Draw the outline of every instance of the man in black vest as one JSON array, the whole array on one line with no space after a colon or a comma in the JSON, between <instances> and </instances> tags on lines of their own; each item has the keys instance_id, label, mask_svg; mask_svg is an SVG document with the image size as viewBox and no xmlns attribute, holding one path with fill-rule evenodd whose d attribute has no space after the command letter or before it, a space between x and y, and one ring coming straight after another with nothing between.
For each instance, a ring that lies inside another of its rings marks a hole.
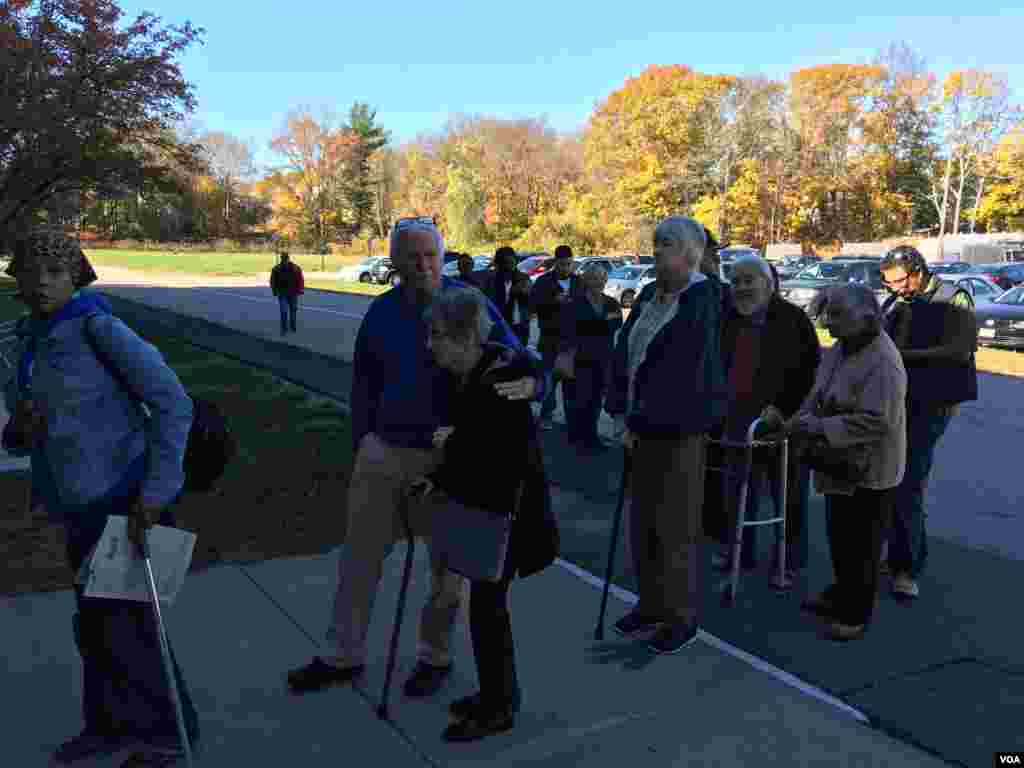
<instances>
[{"instance_id":1,"label":"man in black vest","mask_svg":"<svg viewBox=\"0 0 1024 768\"><path fill-rule=\"evenodd\" d=\"M924 518L924 493L933 462L936 445L946 430L960 403L977 399L977 376L974 356L977 344L977 329L972 300L967 292L931 274L922 255L912 246L898 246L887 253L880 266L885 284L891 294L883 305L886 330L902 354L907 373L907 456L906 471L895 497L893 524L888 534L888 564L893 577L892 591L896 597L912 599L919 595L918 579L927 561L927 541Z\"/></svg>"},{"instance_id":2,"label":"man in black vest","mask_svg":"<svg viewBox=\"0 0 1024 768\"><path fill-rule=\"evenodd\" d=\"M551 369L560 349L563 326L563 314L571 299L579 295L581 289L573 271L574 265L572 248L563 244L556 248L554 254L555 264L549 271L538 277L531 290L530 298L531 308L537 316L540 334L537 348L544 366ZM556 407L555 387L561 380L557 378L544 400L540 411L539 428L549 431L552 427L551 417Z\"/></svg>"}]
</instances>

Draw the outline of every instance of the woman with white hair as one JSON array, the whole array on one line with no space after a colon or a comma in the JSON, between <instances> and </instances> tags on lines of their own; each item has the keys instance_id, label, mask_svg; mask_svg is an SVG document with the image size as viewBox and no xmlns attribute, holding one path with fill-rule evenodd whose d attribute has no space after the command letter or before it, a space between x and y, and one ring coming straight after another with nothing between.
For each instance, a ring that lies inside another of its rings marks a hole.
<instances>
[{"instance_id":1,"label":"woman with white hair","mask_svg":"<svg viewBox=\"0 0 1024 768\"><path fill-rule=\"evenodd\" d=\"M531 408L527 400L509 400L498 393L495 385L529 376L532 368L524 353L488 341L492 325L484 295L474 288L454 287L439 294L424 316L429 329L429 346L439 367L453 374L455 390L451 427L439 429L434 441L443 454L438 467L412 483L411 494L422 497L437 491L468 507L514 517L503 575L499 581L471 581L470 627L480 691L452 703L451 712L456 721L443 732L445 741L470 742L512 728L521 700L507 595L511 579L536 573L551 564L558 554L558 533Z\"/></svg>"},{"instance_id":2,"label":"woman with white hair","mask_svg":"<svg viewBox=\"0 0 1024 768\"><path fill-rule=\"evenodd\" d=\"M894 494L903 477L906 465L906 406L907 376L899 350L882 328L881 310L872 291L865 286L851 285L830 290L825 312L825 325L838 342L824 354L812 390L794 417L783 423L780 413L767 412L764 416L791 435L804 461L813 466L817 490L825 495L828 536L835 580L820 596L803 604L806 610L826 621L829 637L843 641L861 637L872 617L877 594L882 535L892 514Z\"/></svg>"},{"instance_id":3,"label":"woman with white hair","mask_svg":"<svg viewBox=\"0 0 1024 768\"><path fill-rule=\"evenodd\" d=\"M629 636L656 631L649 647L657 653L677 653L696 639L698 624L698 550L701 536L706 434L720 424L725 413L726 391L719 346L721 296L717 285L698 270L706 245L703 227L688 217L671 216L656 227L653 243L657 280L642 290L618 339L613 362L613 376L605 410L617 420L632 467L628 492L631 500L629 537L640 597L635 609L614 624L616 633Z\"/></svg>"}]
</instances>

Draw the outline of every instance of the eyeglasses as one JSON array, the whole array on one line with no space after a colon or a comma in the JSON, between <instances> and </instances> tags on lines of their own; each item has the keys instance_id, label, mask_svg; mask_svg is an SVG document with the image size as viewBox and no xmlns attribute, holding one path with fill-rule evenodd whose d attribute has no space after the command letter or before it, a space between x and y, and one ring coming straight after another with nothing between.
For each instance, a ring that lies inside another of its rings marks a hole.
<instances>
[{"instance_id":1,"label":"eyeglasses","mask_svg":"<svg viewBox=\"0 0 1024 768\"><path fill-rule=\"evenodd\" d=\"M911 276L909 273L903 277L892 281L888 280L883 276L882 278L882 282L886 287L898 290L907 284Z\"/></svg>"}]
</instances>

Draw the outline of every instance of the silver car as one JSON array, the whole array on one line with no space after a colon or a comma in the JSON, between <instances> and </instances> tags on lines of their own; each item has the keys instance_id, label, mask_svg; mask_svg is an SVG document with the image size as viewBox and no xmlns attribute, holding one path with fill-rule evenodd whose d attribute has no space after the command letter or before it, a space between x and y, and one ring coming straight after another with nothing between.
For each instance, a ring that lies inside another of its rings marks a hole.
<instances>
[{"instance_id":1,"label":"silver car","mask_svg":"<svg viewBox=\"0 0 1024 768\"><path fill-rule=\"evenodd\" d=\"M972 296L975 306L985 305L990 303L1005 292L1002 288L986 277L979 275L968 275L953 273L941 273L937 276L944 281L955 283L956 287L964 290Z\"/></svg>"},{"instance_id":2,"label":"silver car","mask_svg":"<svg viewBox=\"0 0 1024 768\"><path fill-rule=\"evenodd\" d=\"M655 279L656 274L654 265L627 265L618 268L611 272L607 281L604 292L607 295L618 300L623 307L629 307L640 292L646 285Z\"/></svg>"}]
</instances>

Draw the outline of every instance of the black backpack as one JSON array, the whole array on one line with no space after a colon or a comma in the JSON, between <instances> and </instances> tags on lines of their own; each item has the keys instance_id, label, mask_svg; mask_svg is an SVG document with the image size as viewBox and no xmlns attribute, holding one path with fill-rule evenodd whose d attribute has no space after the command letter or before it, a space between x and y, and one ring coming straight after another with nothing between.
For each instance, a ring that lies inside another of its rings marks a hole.
<instances>
[{"instance_id":1,"label":"black backpack","mask_svg":"<svg viewBox=\"0 0 1024 768\"><path fill-rule=\"evenodd\" d=\"M201 493L210 491L223 474L227 466L237 455L237 440L219 407L210 401L187 393L193 404L193 419L188 438L183 463L185 479L184 491ZM90 317L86 321L86 336L95 356L126 392L137 398L117 368L101 349L94 335ZM139 399L140 405L148 418L150 409Z\"/></svg>"}]
</instances>

